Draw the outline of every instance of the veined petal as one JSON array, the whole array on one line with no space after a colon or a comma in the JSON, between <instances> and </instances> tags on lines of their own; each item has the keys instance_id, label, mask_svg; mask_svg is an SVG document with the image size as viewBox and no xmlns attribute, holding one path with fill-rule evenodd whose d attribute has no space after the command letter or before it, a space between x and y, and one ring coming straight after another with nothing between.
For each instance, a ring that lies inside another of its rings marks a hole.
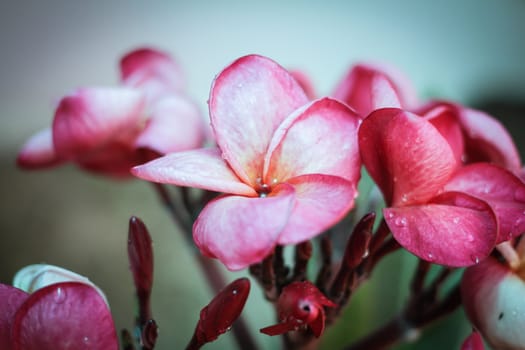
<instances>
[{"instance_id":1,"label":"veined petal","mask_svg":"<svg viewBox=\"0 0 525 350\"><path fill-rule=\"evenodd\" d=\"M359 129L359 145L362 160L370 175L378 185L382 192L388 205L393 206L402 206L423 203L436 195L457 167L457 163L453 152L447 141L430 122L413 114L397 109L390 108L377 110L364 120Z\"/></svg>"},{"instance_id":2,"label":"veined petal","mask_svg":"<svg viewBox=\"0 0 525 350\"><path fill-rule=\"evenodd\" d=\"M8 285L0 284L0 349L8 350L12 350L11 343L11 336L10 334L14 316L19 307L25 302L29 295L25 292L17 288Z\"/></svg>"},{"instance_id":3,"label":"veined petal","mask_svg":"<svg viewBox=\"0 0 525 350\"><path fill-rule=\"evenodd\" d=\"M294 202L295 192L292 186L286 184L282 184L276 187L269 196L264 198L252 198L237 196L224 196L209 202L199 215L193 227L193 236L196 244L204 255L217 258L230 270L240 270L254 263L259 262L272 252L283 229L288 221Z\"/></svg>"},{"instance_id":4,"label":"veined petal","mask_svg":"<svg viewBox=\"0 0 525 350\"><path fill-rule=\"evenodd\" d=\"M261 56L249 55L238 59L220 73L213 83L209 101L211 122L216 138L217 143L223 152L225 158L238 176L245 182L256 186L257 178L262 177L264 157L273 134L281 122L296 109L307 103L308 99L303 90L291 74L272 60Z\"/></svg>"},{"instance_id":5,"label":"veined petal","mask_svg":"<svg viewBox=\"0 0 525 350\"><path fill-rule=\"evenodd\" d=\"M240 181L229 167L221 156L220 150L216 148L208 148L206 149L198 149L174 153L161 157L142 165L134 167L132 170L133 175L142 179L153 182L200 188L220 192L249 196L253 196L257 195L256 191L251 187Z\"/></svg>"},{"instance_id":6,"label":"veined petal","mask_svg":"<svg viewBox=\"0 0 525 350\"><path fill-rule=\"evenodd\" d=\"M357 132L360 121L359 116L344 104L329 98L324 98L315 101L291 114L277 129L269 146L264 165L265 182L269 184L275 180L280 182L300 175L317 173L342 177L357 184L360 176L360 157L357 142Z\"/></svg>"},{"instance_id":7,"label":"veined petal","mask_svg":"<svg viewBox=\"0 0 525 350\"><path fill-rule=\"evenodd\" d=\"M498 243L520 235L525 232L525 183L511 172L498 166L486 163L477 163L461 167L454 175L445 186L445 190L450 191L460 191L481 199L490 204L498 217L500 235L498 238Z\"/></svg>"},{"instance_id":8,"label":"veined petal","mask_svg":"<svg viewBox=\"0 0 525 350\"><path fill-rule=\"evenodd\" d=\"M63 98L57 108L53 124L53 140L57 155L62 158L72 160L86 153L97 151L113 143L131 144L139 131L144 105L143 95L136 91L122 88L85 88L78 90L74 93Z\"/></svg>"},{"instance_id":9,"label":"veined petal","mask_svg":"<svg viewBox=\"0 0 525 350\"><path fill-rule=\"evenodd\" d=\"M64 282L45 287L32 294L17 311L12 331L13 350L63 350L102 349L106 350L119 349L114 324L109 309L102 298L95 289L82 283L74 282Z\"/></svg>"},{"instance_id":10,"label":"veined petal","mask_svg":"<svg viewBox=\"0 0 525 350\"><path fill-rule=\"evenodd\" d=\"M473 265L485 258L494 248L498 233L498 225L497 218L488 204L478 199L459 192L446 192L425 205L394 208L385 208L383 211L385 219L395 239L410 252L424 260L443 265L456 267Z\"/></svg>"},{"instance_id":11,"label":"veined petal","mask_svg":"<svg viewBox=\"0 0 525 350\"><path fill-rule=\"evenodd\" d=\"M172 95L182 91L185 85L185 79L181 68L175 60L166 53L155 49L147 48L141 48L130 52L123 57L120 62L121 78L125 85L134 88L138 88L146 94L150 103L165 95Z\"/></svg>"},{"instance_id":12,"label":"veined petal","mask_svg":"<svg viewBox=\"0 0 525 350\"><path fill-rule=\"evenodd\" d=\"M400 73L393 69L382 66L370 64L357 64L351 68L347 74L336 88L332 96L346 103L357 111L362 118L366 117L370 113L374 110L379 108L388 107L407 108L416 104L417 99L414 90L408 80Z\"/></svg>"},{"instance_id":13,"label":"veined petal","mask_svg":"<svg viewBox=\"0 0 525 350\"><path fill-rule=\"evenodd\" d=\"M56 155L54 147L51 128L46 128L36 133L25 143L17 157L17 165L22 168L29 169L36 169L49 167L57 165L61 163L61 159Z\"/></svg>"},{"instance_id":14,"label":"veined petal","mask_svg":"<svg viewBox=\"0 0 525 350\"><path fill-rule=\"evenodd\" d=\"M162 99L153 105L150 112L151 116L148 120L146 126L135 141L136 148L147 148L163 154L197 148L202 146L205 136L205 128L204 121L198 108L193 102L180 95Z\"/></svg>"},{"instance_id":15,"label":"veined petal","mask_svg":"<svg viewBox=\"0 0 525 350\"><path fill-rule=\"evenodd\" d=\"M314 174L312 175L304 175L290 179L286 182L295 188L295 203L289 219L283 231L278 240L279 244L293 244L307 240L321 233L344 217L353 206L355 198L357 194L355 184L344 179L336 176Z\"/></svg>"},{"instance_id":16,"label":"veined petal","mask_svg":"<svg viewBox=\"0 0 525 350\"><path fill-rule=\"evenodd\" d=\"M469 162L485 161L494 163L502 166L516 173L520 172L521 166L521 161L519 153L510 135L503 125L498 120L483 112L473 109L457 107L460 108L461 123L465 134L468 159Z\"/></svg>"}]
</instances>

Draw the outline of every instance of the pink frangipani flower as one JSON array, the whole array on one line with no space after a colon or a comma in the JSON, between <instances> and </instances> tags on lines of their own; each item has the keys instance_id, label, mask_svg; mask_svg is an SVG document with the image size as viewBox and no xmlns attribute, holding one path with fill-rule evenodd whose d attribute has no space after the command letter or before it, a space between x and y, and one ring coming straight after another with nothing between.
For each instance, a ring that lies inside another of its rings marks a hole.
<instances>
[{"instance_id":1,"label":"pink frangipani flower","mask_svg":"<svg viewBox=\"0 0 525 350\"><path fill-rule=\"evenodd\" d=\"M359 144L364 165L381 190L387 206L383 211L386 222L396 240L405 248L422 259L449 266L467 266L478 262L489 254L495 245L499 234L498 218L493 209L485 200L458 190L445 190L445 186L459 167L457 157L447 140L431 122L414 114L398 109L389 108L377 110L364 120L359 130Z\"/></svg>"},{"instance_id":2,"label":"pink frangipani flower","mask_svg":"<svg viewBox=\"0 0 525 350\"><path fill-rule=\"evenodd\" d=\"M130 53L122 59L123 87L98 87L80 88L62 98L57 106L52 126L37 133L24 145L16 161L20 167L28 169L38 169L53 166L67 162L72 162L84 169L98 173L119 177L129 176L129 168L171 151L191 149L202 146L204 135L204 125L197 107L181 92L175 89L180 85L178 67L166 54L148 49L142 49Z\"/></svg>"},{"instance_id":3,"label":"pink frangipani flower","mask_svg":"<svg viewBox=\"0 0 525 350\"><path fill-rule=\"evenodd\" d=\"M461 293L465 312L472 323L481 333L486 341L495 349L510 350L525 349L525 334L522 329L525 322L525 274L523 260L523 256L519 256L521 260L515 269L493 257L488 258L476 265L466 269L461 282Z\"/></svg>"},{"instance_id":4,"label":"pink frangipani flower","mask_svg":"<svg viewBox=\"0 0 525 350\"><path fill-rule=\"evenodd\" d=\"M207 204L193 226L194 241L205 255L218 258L230 269L237 270L260 261L273 250L276 244L291 244L306 240L318 234L343 217L352 208L360 172L360 161L357 145L357 131L359 119L356 113L338 101L326 98L310 102L296 80L283 68L268 58L251 54L235 61L218 75L212 86L209 103L211 123L218 147L174 153L133 169L134 175L150 181L195 187L226 193Z\"/></svg>"},{"instance_id":5,"label":"pink frangipani flower","mask_svg":"<svg viewBox=\"0 0 525 350\"><path fill-rule=\"evenodd\" d=\"M31 265L17 272L14 283L16 287L0 284L0 348L4 350L75 350L80 349L107 350L118 349L118 344L115 326L104 295L101 290L84 277L59 267L48 265Z\"/></svg>"},{"instance_id":6,"label":"pink frangipani flower","mask_svg":"<svg viewBox=\"0 0 525 350\"><path fill-rule=\"evenodd\" d=\"M387 107L410 108L417 104L417 96L409 80L400 72L395 69L390 67L367 63L359 63L352 66L348 72L338 84L331 96L344 102L357 111L363 119L374 110Z\"/></svg>"}]
</instances>

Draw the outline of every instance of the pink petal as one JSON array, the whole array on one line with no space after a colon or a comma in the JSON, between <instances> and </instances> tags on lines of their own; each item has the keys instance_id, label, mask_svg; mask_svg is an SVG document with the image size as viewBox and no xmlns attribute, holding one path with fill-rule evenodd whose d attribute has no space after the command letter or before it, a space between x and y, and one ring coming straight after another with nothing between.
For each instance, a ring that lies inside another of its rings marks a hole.
<instances>
[{"instance_id":1,"label":"pink petal","mask_svg":"<svg viewBox=\"0 0 525 350\"><path fill-rule=\"evenodd\" d=\"M270 196L263 198L251 198L236 196L224 196L209 202L201 212L193 227L193 236L196 244L205 255L217 258L230 270L240 270L252 264L259 262L271 253L277 242L279 236L288 221L295 197L293 187L286 184L282 184L273 190Z\"/></svg>"},{"instance_id":2,"label":"pink petal","mask_svg":"<svg viewBox=\"0 0 525 350\"><path fill-rule=\"evenodd\" d=\"M458 119L458 115L455 109L446 104L434 104L430 109L421 115L433 125L448 142L454 153L457 163L459 164L463 161L464 155L464 141L461 127Z\"/></svg>"},{"instance_id":3,"label":"pink petal","mask_svg":"<svg viewBox=\"0 0 525 350\"><path fill-rule=\"evenodd\" d=\"M305 175L290 179L287 183L293 186L296 192L296 200L294 206L287 224L279 238L279 244L293 244L307 240L321 233L336 223L344 217L353 206L354 199L357 195L355 184L339 177L326 175L314 174L316 175Z\"/></svg>"},{"instance_id":4,"label":"pink petal","mask_svg":"<svg viewBox=\"0 0 525 350\"><path fill-rule=\"evenodd\" d=\"M126 144L115 143L113 144L108 144L105 148L99 149L93 152L82 154L74 162L82 169L96 173L123 179L130 177L130 169L138 164L143 163L149 159L141 152L135 149L132 145Z\"/></svg>"},{"instance_id":5,"label":"pink petal","mask_svg":"<svg viewBox=\"0 0 525 350\"><path fill-rule=\"evenodd\" d=\"M184 76L181 68L167 53L157 50L149 48L141 48L132 51L123 57L120 62L121 78L125 85L134 88L138 88L148 96L148 101L155 101L166 95L172 95L182 91L185 85Z\"/></svg>"},{"instance_id":6,"label":"pink petal","mask_svg":"<svg viewBox=\"0 0 525 350\"><path fill-rule=\"evenodd\" d=\"M32 294L20 308L16 314L12 333L14 350L79 350L83 349L98 350L104 350L119 349L114 324L109 309L102 298L95 289L82 283L74 282L66 282L51 285L41 289Z\"/></svg>"},{"instance_id":7,"label":"pink petal","mask_svg":"<svg viewBox=\"0 0 525 350\"><path fill-rule=\"evenodd\" d=\"M525 304L523 296L525 295L525 284L522 278L517 274L512 272L508 267L493 257L489 257L478 265L467 268L464 273L461 283L461 293L465 312L470 320L481 333L493 349L523 349L525 345L525 334L522 326L525 322Z\"/></svg>"},{"instance_id":8,"label":"pink petal","mask_svg":"<svg viewBox=\"0 0 525 350\"><path fill-rule=\"evenodd\" d=\"M485 161L494 163L502 166L514 172L518 173L521 168L521 161L519 153L510 135L503 125L498 120L483 112L473 109L457 107L460 108L460 117L466 139L466 145L469 162Z\"/></svg>"},{"instance_id":9,"label":"pink petal","mask_svg":"<svg viewBox=\"0 0 525 350\"><path fill-rule=\"evenodd\" d=\"M250 55L238 59L220 73L213 83L209 101L211 122L219 148L223 151L225 158L238 176L245 182L253 185L257 184L257 178L262 178L264 156L274 132L282 121L295 110L309 101L303 90L291 74L272 60L261 56Z\"/></svg>"},{"instance_id":10,"label":"pink petal","mask_svg":"<svg viewBox=\"0 0 525 350\"><path fill-rule=\"evenodd\" d=\"M204 141L205 133L205 128L204 121L199 110L195 104L181 95L162 99L157 103L152 106L151 115L144 129L135 141L136 148L147 148L155 151L161 154L192 149L201 147Z\"/></svg>"},{"instance_id":11,"label":"pink petal","mask_svg":"<svg viewBox=\"0 0 525 350\"><path fill-rule=\"evenodd\" d=\"M346 103L357 111L362 118L366 117L370 113L376 109L384 107L408 107L416 103L416 96L408 80L400 73L393 69L382 66L367 64L358 64L353 66L336 88L332 96Z\"/></svg>"},{"instance_id":12,"label":"pink petal","mask_svg":"<svg viewBox=\"0 0 525 350\"><path fill-rule=\"evenodd\" d=\"M483 340L479 332L475 331L473 331L465 340L462 344L461 349L459 350L484 350L485 348L483 342Z\"/></svg>"},{"instance_id":13,"label":"pink petal","mask_svg":"<svg viewBox=\"0 0 525 350\"><path fill-rule=\"evenodd\" d=\"M11 340L10 336L13 319L17 310L24 302L28 297L27 293L17 288L8 285L0 284L0 349L7 350L11 350Z\"/></svg>"},{"instance_id":14,"label":"pink petal","mask_svg":"<svg viewBox=\"0 0 525 350\"><path fill-rule=\"evenodd\" d=\"M288 117L277 129L269 146L265 161L264 173L266 183L270 183L276 180L280 182L300 175L317 173L342 177L355 183L360 179L360 157L357 142L357 131L360 120L358 115L340 102L327 98L314 101L305 107L298 110Z\"/></svg>"},{"instance_id":15,"label":"pink petal","mask_svg":"<svg viewBox=\"0 0 525 350\"><path fill-rule=\"evenodd\" d=\"M169 154L132 169L132 174L137 177L152 182L171 184L182 186L201 188L213 191L249 196L253 196L257 195L256 190L240 181L222 158L220 150L216 148L209 148L207 149L199 149Z\"/></svg>"},{"instance_id":16,"label":"pink petal","mask_svg":"<svg viewBox=\"0 0 525 350\"><path fill-rule=\"evenodd\" d=\"M447 141L431 123L426 120L408 112L393 108L377 110L364 120L359 129L359 143L362 159L366 168L383 193L386 201L390 206L412 205L425 202L437 194L456 168L457 164L452 150Z\"/></svg>"},{"instance_id":17,"label":"pink petal","mask_svg":"<svg viewBox=\"0 0 525 350\"><path fill-rule=\"evenodd\" d=\"M87 153L98 151L113 144L131 144L139 131L144 105L143 96L138 92L126 89L106 88L85 88L63 98L60 102L55 114L53 125L53 139L57 156L72 160L81 157Z\"/></svg>"},{"instance_id":18,"label":"pink petal","mask_svg":"<svg viewBox=\"0 0 525 350\"><path fill-rule=\"evenodd\" d=\"M477 263L488 255L494 247L498 232L497 219L488 204L478 199L459 192L448 192L437 197L430 203L426 205L396 208L387 208L383 210L386 221L395 239L405 248L420 258L434 263L454 267L471 265Z\"/></svg>"},{"instance_id":19,"label":"pink petal","mask_svg":"<svg viewBox=\"0 0 525 350\"><path fill-rule=\"evenodd\" d=\"M490 204L498 217L500 228L499 227L500 235L498 239L498 243L520 235L525 232L525 185L519 178L509 171L503 168L493 165L485 163L475 163L461 168L451 179L444 188L448 191L460 191L481 199Z\"/></svg>"},{"instance_id":20,"label":"pink petal","mask_svg":"<svg viewBox=\"0 0 525 350\"><path fill-rule=\"evenodd\" d=\"M17 157L17 165L22 168L29 169L37 169L55 166L61 163L61 161L56 154L54 148L51 129L47 128L36 133L25 143Z\"/></svg>"}]
</instances>

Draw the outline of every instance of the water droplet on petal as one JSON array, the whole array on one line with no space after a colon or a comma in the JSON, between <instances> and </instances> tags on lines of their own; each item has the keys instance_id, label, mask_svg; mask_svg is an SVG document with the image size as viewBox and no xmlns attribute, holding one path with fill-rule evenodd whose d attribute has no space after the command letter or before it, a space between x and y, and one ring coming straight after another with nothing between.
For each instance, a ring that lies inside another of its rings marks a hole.
<instances>
[{"instance_id":1,"label":"water droplet on petal","mask_svg":"<svg viewBox=\"0 0 525 350\"><path fill-rule=\"evenodd\" d=\"M404 217L400 217L396 218L394 222L396 226L400 226L401 227L406 226L407 222L407 219Z\"/></svg>"},{"instance_id":2,"label":"water droplet on petal","mask_svg":"<svg viewBox=\"0 0 525 350\"><path fill-rule=\"evenodd\" d=\"M401 202L406 202L408 201L408 197L407 194L403 194L401 200L403 201Z\"/></svg>"},{"instance_id":3,"label":"water droplet on petal","mask_svg":"<svg viewBox=\"0 0 525 350\"><path fill-rule=\"evenodd\" d=\"M363 252L362 257L363 258L367 258L369 256L369 252L370 253L368 249L367 249Z\"/></svg>"},{"instance_id":4,"label":"water droplet on petal","mask_svg":"<svg viewBox=\"0 0 525 350\"><path fill-rule=\"evenodd\" d=\"M89 344L90 340L89 342L89 337L85 336L83 339L83 343L85 344Z\"/></svg>"},{"instance_id":5,"label":"water droplet on petal","mask_svg":"<svg viewBox=\"0 0 525 350\"><path fill-rule=\"evenodd\" d=\"M55 292L55 294L53 298L55 302L55 303L59 304L64 302L66 299L66 292L60 287L58 287Z\"/></svg>"},{"instance_id":6,"label":"water droplet on petal","mask_svg":"<svg viewBox=\"0 0 525 350\"><path fill-rule=\"evenodd\" d=\"M471 254L471 259L473 263L474 261L474 264L478 264L480 260L478 256L472 255Z\"/></svg>"},{"instance_id":7,"label":"water droplet on petal","mask_svg":"<svg viewBox=\"0 0 525 350\"><path fill-rule=\"evenodd\" d=\"M387 218L391 218L390 219L394 217L394 213L390 212L389 212L387 216L389 217Z\"/></svg>"},{"instance_id":8,"label":"water droplet on petal","mask_svg":"<svg viewBox=\"0 0 525 350\"><path fill-rule=\"evenodd\" d=\"M395 176L394 175L393 180L394 183L398 181L397 177Z\"/></svg>"},{"instance_id":9,"label":"water droplet on petal","mask_svg":"<svg viewBox=\"0 0 525 350\"><path fill-rule=\"evenodd\" d=\"M453 223L456 224L458 224L460 222L460 218L458 217L454 217L453 219Z\"/></svg>"},{"instance_id":10,"label":"water droplet on petal","mask_svg":"<svg viewBox=\"0 0 525 350\"><path fill-rule=\"evenodd\" d=\"M467 237L467 241L470 242L474 242L475 238L474 235L470 234L468 234Z\"/></svg>"},{"instance_id":11,"label":"water droplet on petal","mask_svg":"<svg viewBox=\"0 0 525 350\"><path fill-rule=\"evenodd\" d=\"M236 289L233 289L232 294L236 295L238 292Z\"/></svg>"},{"instance_id":12,"label":"water droplet on petal","mask_svg":"<svg viewBox=\"0 0 525 350\"><path fill-rule=\"evenodd\" d=\"M430 261L433 261L434 259L434 257L432 253L428 253L427 255L427 259Z\"/></svg>"}]
</instances>

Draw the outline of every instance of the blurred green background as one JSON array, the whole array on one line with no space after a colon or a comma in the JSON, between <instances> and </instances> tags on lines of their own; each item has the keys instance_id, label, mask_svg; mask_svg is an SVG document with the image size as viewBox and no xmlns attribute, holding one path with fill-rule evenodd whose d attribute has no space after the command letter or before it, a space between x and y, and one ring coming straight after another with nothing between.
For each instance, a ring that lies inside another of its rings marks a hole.
<instances>
[{"instance_id":1,"label":"blurred green background","mask_svg":"<svg viewBox=\"0 0 525 350\"><path fill-rule=\"evenodd\" d=\"M138 181L117 182L83 173L71 166L40 172L24 172L15 168L14 161L18 150L30 134L50 124L55 103L65 93L79 86L117 84L117 59L127 51L143 45L161 48L173 54L187 71L188 91L207 116L206 103L212 78L232 60L244 54L257 53L271 57L286 67L302 69L311 76L319 95L328 94L353 62L367 60L390 63L406 73L422 97L448 98L489 110L509 127L523 154L525 83L525 0L416 1L264 1L99 1L71 2L66 0L38 1L23 0L0 2L0 162L0 189L2 196L0 212L0 282L9 283L15 272L25 265L44 262L61 266L87 276L105 291L109 299L118 329L132 326L133 312L132 284L126 256L127 225L131 214L142 218L152 233L155 244L156 271L153 301L154 314L160 326L159 349L182 348L190 338L200 310L212 297L193 261L192 253L176 232L149 184ZM403 305L415 260L410 255L396 253L380 265L371 282L355 296L342 322L327 332L323 348L338 349L334 344L346 344L386 321ZM452 318L441 321L426 331L418 342L397 349L457 349L470 328L460 309ZM258 329L273 323L273 311L262 300L260 291L254 283L245 313L263 348L275 348L280 340L258 334ZM227 349L233 346L231 335L225 335L207 349ZM229 281L245 273L228 275Z\"/></svg>"}]
</instances>

